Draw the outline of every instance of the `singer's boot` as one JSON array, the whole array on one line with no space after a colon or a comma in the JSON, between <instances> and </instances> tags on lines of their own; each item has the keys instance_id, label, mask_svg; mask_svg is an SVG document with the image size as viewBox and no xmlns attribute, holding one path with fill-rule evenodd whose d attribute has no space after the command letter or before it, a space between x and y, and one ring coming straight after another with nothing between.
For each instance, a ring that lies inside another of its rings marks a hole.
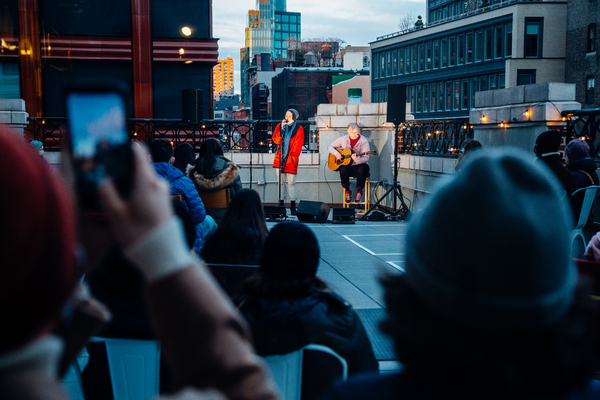
<instances>
[{"instance_id":1,"label":"singer's boot","mask_svg":"<svg viewBox=\"0 0 600 400\"><path fill-rule=\"evenodd\" d=\"M290 209L291 215L296 215L296 208L295 201L291 201L290 204Z\"/></svg>"},{"instance_id":2,"label":"singer's boot","mask_svg":"<svg viewBox=\"0 0 600 400\"><path fill-rule=\"evenodd\" d=\"M278 206L279 205L280 206L284 206L284 200L279 200Z\"/></svg>"}]
</instances>

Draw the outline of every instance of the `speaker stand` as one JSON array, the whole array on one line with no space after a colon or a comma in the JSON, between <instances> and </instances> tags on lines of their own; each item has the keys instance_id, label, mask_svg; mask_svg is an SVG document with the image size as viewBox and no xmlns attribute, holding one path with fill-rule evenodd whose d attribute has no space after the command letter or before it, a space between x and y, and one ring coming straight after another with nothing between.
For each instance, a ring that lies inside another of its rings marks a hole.
<instances>
[{"instance_id":1,"label":"speaker stand","mask_svg":"<svg viewBox=\"0 0 600 400\"><path fill-rule=\"evenodd\" d=\"M392 185L381 198L369 208L367 212L358 219L362 221L367 219L375 208L379 206L382 201L392 194L393 198L393 206L394 212L388 215L388 219L393 220L401 219L402 220L406 219L409 215L410 211L403 198L401 186L397 183L398 169L398 128L400 124L395 119L393 122L395 126L394 147L394 179ZM401 207L397 208L397 200L400 200Z\"/></svg>"}]
</instances>

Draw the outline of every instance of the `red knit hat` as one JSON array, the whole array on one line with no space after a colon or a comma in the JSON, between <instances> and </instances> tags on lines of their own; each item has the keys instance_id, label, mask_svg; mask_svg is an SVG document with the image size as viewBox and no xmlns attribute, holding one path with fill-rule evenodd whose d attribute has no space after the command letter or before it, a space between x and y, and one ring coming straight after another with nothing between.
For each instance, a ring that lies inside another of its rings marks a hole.
<instances>
[{"instance_id":1,"label":"red knit hat","mask_svg":"<svg viewBox=\"0 0 600 400\"><path fill-rule=\"evenodd\" d=\"M0 207L2 214L0 228L0 268L2 276L0 280L0 314L4 328L0 345L0 353L19 347L51 329L60 316L61 311L74 286L75 274L75 224L72 204L67 191L58 178L51 173L38 155L16 134L4 126L0 125Z\"/></svg>"}]
</instances>

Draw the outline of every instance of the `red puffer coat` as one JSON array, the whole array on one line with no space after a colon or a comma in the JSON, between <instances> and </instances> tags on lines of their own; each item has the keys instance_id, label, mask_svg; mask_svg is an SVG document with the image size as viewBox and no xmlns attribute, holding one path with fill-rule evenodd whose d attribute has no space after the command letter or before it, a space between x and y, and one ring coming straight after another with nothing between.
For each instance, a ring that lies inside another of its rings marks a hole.
<instances>
[{"instance_id":1,"label":"red puffer coat","mask_svg":"<svg viewBox=\"0 0 600 400\"><path fill-rule=\"evenodd\" d=\"M280 165L283 165L283 173L297 174L299 160L299 156L301 153L304 142L304 132L302 127L297 123L291 138L287 157L282 161L283 146L282 139L282 134L280 130L281 124L278 124L273 134L272 139L274 143L278 145L274 160L273 167L276 168L280 168Z\"/></svg>"}]
</instances>

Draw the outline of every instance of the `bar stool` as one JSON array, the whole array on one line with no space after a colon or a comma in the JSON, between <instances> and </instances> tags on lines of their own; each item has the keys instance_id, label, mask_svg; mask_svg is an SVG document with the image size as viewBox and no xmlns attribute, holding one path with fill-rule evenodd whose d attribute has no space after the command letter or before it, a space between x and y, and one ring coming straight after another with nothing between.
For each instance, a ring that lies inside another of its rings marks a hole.
<instances>
[{"instance_id":1,"label":"bar stool","mask_svg":"<svg viewBox=\"0 0 600 400\"><path fill-rule=\"evenodd\" d=\"M345 200L346 189L343 188L342 196L342 200L343 208L348 208L350 204L354 204L360 206L356 208L358 215L364 215L369 210L370 206L370 174L366 177L365 186L363 189L363 198L361 202L357 203L352 202L348 204ZM351 180L357 177L350 177ZM364 206L364 209L361 208Z\"/></svg>"}]
</instances>

